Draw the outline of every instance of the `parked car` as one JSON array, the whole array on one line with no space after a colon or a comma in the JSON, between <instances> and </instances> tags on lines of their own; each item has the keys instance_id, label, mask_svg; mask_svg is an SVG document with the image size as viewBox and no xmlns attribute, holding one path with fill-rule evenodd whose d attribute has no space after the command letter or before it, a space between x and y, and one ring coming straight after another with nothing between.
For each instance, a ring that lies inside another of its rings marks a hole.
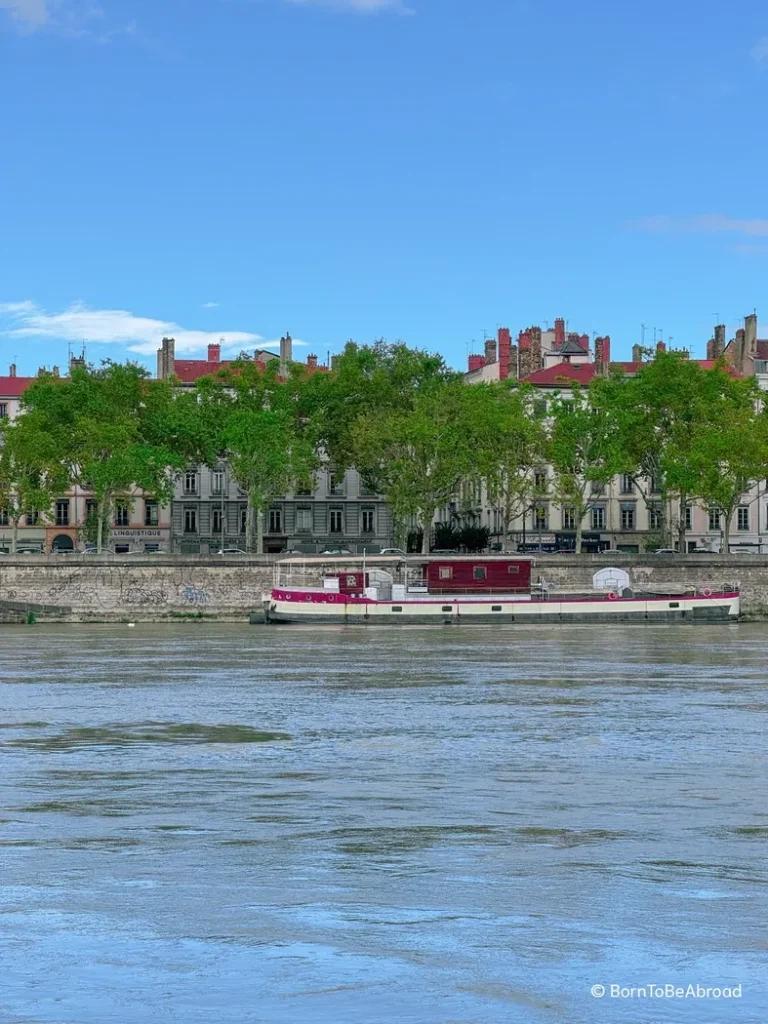
<instances>
[{"instance_id":1,"label":"parked car","mask_svg":"<svg viewBox=\"0 0 768 1024\"><path fill-rule=\"evenodd\" d=\"M227 548L221 549L216 553L221 556L240 555L246 555L247 553L244 549L236 548Z\"/></svg>"},{"instance_id":2,"label":"parked car","mask_svg":"<svg viewBox=\"0 0 768 1024\"><path fill-rule=\"evenodd\" d=\"M456 549L434 549L429 553L432 555L444 556L445 555L455 555L458 553Z\"/></svg>"},{"instance_id":3,"label":"parked car","mask_svg":"<svg viewBox=\"0 0 768 1024\"><path fill-rule=\"evenodd\" d=\"M679 553L675 549L667 548L659 548L654 551L655 554L674 555Z\"/></svg>"},{"instance_id":4,"label":"parked car","mask_svg":"<svg viewBox=\"0 0 768 1024\"><path fill-rule=\"evenodd\" d=\"M406 552L399 548L394 547L390 548L385 548L381 550L380 555L392 555L397 556L406 557Z\"/></svg>"},{"instance_id":5,"label":"parked car","mask_svg":"<svg viewBox=\"0 0 768 1024\"><path fill-rule=\"evenodd\" d=\"M323 551L321 555L328 556L348 556L352 554L352 552L346 549L331 549Z\"/></svg>"}]
</instances>

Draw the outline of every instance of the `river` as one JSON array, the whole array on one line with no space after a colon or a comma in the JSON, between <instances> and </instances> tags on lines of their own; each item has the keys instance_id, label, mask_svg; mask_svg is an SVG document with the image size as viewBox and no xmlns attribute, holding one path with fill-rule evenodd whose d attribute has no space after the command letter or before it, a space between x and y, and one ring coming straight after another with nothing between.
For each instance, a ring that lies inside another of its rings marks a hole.
<instances>
[{"instance_id":1,"label":"river","mask_svg":"<svg viewBox=\"0 0 768 1024\"><path fill-rule=\"evenodd\" d=\"M0 836L2 874L0 1021L29 1024L230 1024L419 1024L747 1022L768 1020L766 901L768 877L768 639L764 625L591 627L274 628L184 623L180 625L1 627ZM667 986L742 987L740 996L612 995L610 987Z\"/></svg>"}]
</instances>

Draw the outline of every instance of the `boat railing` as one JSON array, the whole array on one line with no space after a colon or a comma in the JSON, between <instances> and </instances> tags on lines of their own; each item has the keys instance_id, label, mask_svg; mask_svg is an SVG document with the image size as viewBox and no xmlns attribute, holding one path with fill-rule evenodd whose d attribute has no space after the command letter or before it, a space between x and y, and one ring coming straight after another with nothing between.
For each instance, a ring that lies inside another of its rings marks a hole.
<instances>
[{"instance_id":1,"label":"boat railing","mask_svg":"<svg viewBox=\"0 0 768 1024\"><path fill-rule=\"evenodd\" d=\"M633 597L654 596L701 596L705 597L722 596L739 592L739 584L732 582L713 581L693 584L685 583L668 583L646 584L627 588ZM563 587L551 581L542 580L532 585L531 592L541 600L560 600L564 597L590 596L595 598L612 593L621 596L625 588L618 586L610 586L597 588L588 586L578 587Z\"/></svg>"}]
</instances>

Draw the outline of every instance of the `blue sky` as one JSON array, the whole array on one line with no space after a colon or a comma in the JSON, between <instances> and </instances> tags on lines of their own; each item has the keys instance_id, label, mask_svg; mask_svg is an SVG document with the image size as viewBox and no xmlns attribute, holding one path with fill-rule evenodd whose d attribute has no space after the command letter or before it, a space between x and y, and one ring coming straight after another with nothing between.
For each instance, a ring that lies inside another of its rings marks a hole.
<instances>
[{"instance_id":1,"label":"blue sky","mask_svg":"<svg viewBox=\"0 0 768 1024\"><path fill-rule=\"evenodd\" d=\"M624 4L606 0L327 0L0 0L0 372L15 356L21 373L66 360L67 344L87 340L90 358L137 356L152 365L159 336L174 332L181 352L195 354L222 335L229 351L274 341L287 329L321 358L351 337L363 342L382 336L441 351L457 366L500 324L517 329L565 316L571 330L612 334L614 359L628 354L644 323L700 355L716 317L732 327L754 307L765 312L768 228L766 111L768 107L768 8L762 1Z\"/></svg>"}]
</instances>

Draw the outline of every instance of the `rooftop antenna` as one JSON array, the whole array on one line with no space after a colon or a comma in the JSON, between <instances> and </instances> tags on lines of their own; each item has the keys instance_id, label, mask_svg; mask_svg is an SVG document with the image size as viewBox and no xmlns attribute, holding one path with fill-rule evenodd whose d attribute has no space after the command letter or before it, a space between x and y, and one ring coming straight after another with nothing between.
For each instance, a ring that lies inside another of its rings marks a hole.
<instances>
[{"instance_id":1,"label":"rooftop antenna","mask_svg":"<svg viewBox=\"0 0 768 1024\"><path fill-rule=\"evenodd\" d=\"M643 322L641 325L641 344L644 348L645 346L645 340L646 326Z\"/></svg>"}]
</instances>

